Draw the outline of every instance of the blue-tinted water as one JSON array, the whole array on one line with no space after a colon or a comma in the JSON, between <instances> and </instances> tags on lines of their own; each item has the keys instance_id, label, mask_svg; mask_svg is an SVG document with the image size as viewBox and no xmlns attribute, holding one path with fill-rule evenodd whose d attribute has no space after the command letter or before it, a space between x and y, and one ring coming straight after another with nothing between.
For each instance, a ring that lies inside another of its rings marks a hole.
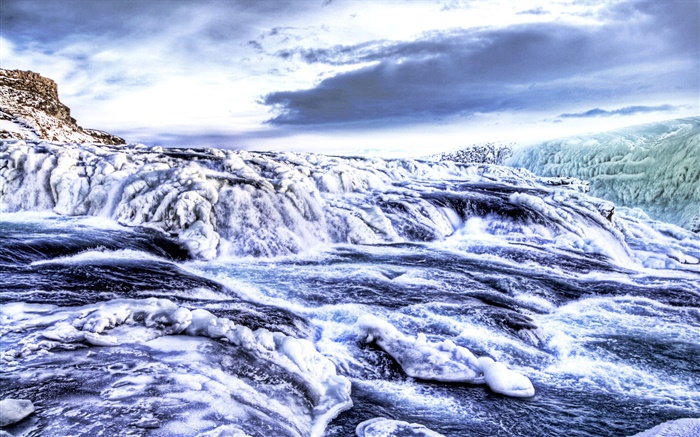
<instances>
[{"instance_id":1,"label":"blue-tinted water","mask_svg":"<svg viewBox=\"0 0 700 437\"><path fill-rule=\"evenodd\" d=\"M352 436L358 423L379 416L420 423L447 436L627 436L675 418L700 416L700 275L691 271L673 273L622 269L601 256L474 240L465 247L443 243L360 246L333 245L313 253L274 259L224 258L209 262L187 261L179 246L158 233L144 229L127 229L87 220L43 215L4 215L0 230L0 300L7 314L22 312L23 318L5 318L0 352L5 359L0 375L2 397L31 398L38 410L30 419L5 429L16 435L191 435L227 424L243 427L249 435L271 436L304 434L273 403L259 404L221 382L233 375L281 404L314 398L302 380L248 356L228 343L195 336L171 336L171 344L130 333L131 343L112 347L95 346L85 342L69 343L44 353L37 333L47 322L37 322L46 304L80 312L81 307L122 299L162 298L192 310L200 308L253 329L262 328L312 340L317 350L333 362L339 374L351 380L353 407L334 418L325 430L328 436ZM366 313L385 319L408 337L424 333L430 341L450 340L480 356L490 356L529 377L537 392L533 398L517 399L493 393L486 386L422 381L407 376L393 358L374 344L365 344L356 320ZM35 347L25 358L13 354L22 347ZM226 399L234 399L237 407L227 410ZM18 310L17 302L32 304ZM147 426L151 417L159 426Z\"/></svg>"}]
</instances>

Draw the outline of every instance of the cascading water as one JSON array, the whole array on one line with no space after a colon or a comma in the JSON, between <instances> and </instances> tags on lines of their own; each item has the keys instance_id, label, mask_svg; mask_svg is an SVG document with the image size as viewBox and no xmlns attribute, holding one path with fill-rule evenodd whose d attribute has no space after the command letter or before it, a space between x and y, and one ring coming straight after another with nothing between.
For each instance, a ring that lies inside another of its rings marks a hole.
<instances>
[{"instance_id":1,"label":"cascading water","mask_svg":"<svg viewBox=\"0 0 700 437\"><path fill-rule=\"evenodd\" d=\"M700 417L700 388L697 384L700 326L700 236L638 215L580 192L577 184L538 178L528 172L499 166L334 157L306 154L26 143L5 141L0 149L0 194L3 208L0 247L0 361L0 390L6 398L32 400L35 412L5 429L15 435L75 435L348 436L408 435L483 436L628 436L661 424L692 429L694 422L672 420Z\"/></svg>"}]
</instances>

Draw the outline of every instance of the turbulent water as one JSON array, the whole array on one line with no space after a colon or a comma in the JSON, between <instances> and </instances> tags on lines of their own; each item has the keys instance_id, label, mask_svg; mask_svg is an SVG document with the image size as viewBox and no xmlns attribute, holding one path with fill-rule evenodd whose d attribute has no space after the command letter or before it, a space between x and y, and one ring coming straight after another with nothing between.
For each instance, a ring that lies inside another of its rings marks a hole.
<instances>
[{"instance_id":1,"label":"turbulent water","mask_svg":"<svg viewBox=\"0 0 700 437\"><path fill-rule=\"evenodd\" d=\"M36 412L3 430L15 435L290 436L630 436L663 423L691 434L699 429L696 421L668 422L683 418L700 418L700 235L646 218L581 193L575 180L538 178L527 172L497 166L247 152L107 147L6 142L0 150L0 187L3 209L0 225L0 397L32 400Z\"/></svg>"}]
</instances>

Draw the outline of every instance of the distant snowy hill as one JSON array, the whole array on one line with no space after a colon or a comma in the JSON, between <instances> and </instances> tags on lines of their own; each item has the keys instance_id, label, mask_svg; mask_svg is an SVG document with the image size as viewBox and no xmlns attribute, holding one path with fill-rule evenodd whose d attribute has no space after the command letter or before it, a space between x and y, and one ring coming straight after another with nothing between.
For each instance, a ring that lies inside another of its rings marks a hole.
<instances>
[{"instance_id":1,"label":"distant snowy hill","mask_svg":"<svg viewBox=\"0 0 700 437\"><path fill-rule=\"evenodd\" d=\"M59 101L56 82L30 71L10 70L0 69L0 139L46 140L57 142L92 143L117 145L126 143L123 139L105 132L91 129L85 129L77 125L76 120L70 116L70 109Z\"/></svg>"},{"instance_id":2,"label":"distant snowy hill","mask_svg":"<svg viewBox=\"0 0 700 437\"><path fill-rule=\"evenodd\" d=\"M513 152L513 145L490 142L482 144L476 144L450 151L440 153L428 156L427 159L438 161L451 161L464 164L495 164L499 165L503 164L506 159L512 156Z\"/></svg>"},{"instance_id":3,"label":"distant snowy hill","mask_svg":"<svg viewBox=\"0 0 700 437\"><path fill-rule=\"evenodd\" d=\"M580 178L589 181L591 194L616 203L621 206L641 209L652 217L682 226L700 233L700 116L632 127L618 131L558 139L520 149L507 161L509 165L526 168L541 176L562 176Z\"/></svg>"}]
</instances>

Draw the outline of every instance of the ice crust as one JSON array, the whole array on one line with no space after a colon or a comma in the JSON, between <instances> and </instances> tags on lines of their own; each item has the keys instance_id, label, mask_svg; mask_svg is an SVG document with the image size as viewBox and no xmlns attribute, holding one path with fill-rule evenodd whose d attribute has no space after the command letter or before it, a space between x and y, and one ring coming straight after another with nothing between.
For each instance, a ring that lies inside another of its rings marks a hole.
<instances>
[{"instance_id":1,"label":"ice crust","mask_svg":"<svg viewBox=\"0 0 700 437\"><path fill-rule=\"evenodd\" d=\"M140 144L122 147L5 141L0 148L0 196L4 212L52 210L63 215L91 215L109 218L129 226L149 226L178 239L195 258L211 259L220 256L276 257L298 253L331 243L368 244L439 241L456 236L467 237L463 231L469 220L477 218L483 221L482 233L512 242L539 244L543 241L565 249L606 256L625 266L634 262L612 203L587 196L576 179L537 177L525 170L491 165L465 165L452 162L347 158L295 153L260 153L211 149L196 150L148 148Z\"/></svg>"},{"instance_id":2,"label":"ice crust","mask_svg":"<svg viewBox=\"0 0 700 437\"><path fill-rule=\"evenodd\" d=\"M303 386L304 398L284 406L284 399L265 399L265 392L256 391L250 387L238 387L250 392L246 397L253 405L263 409L270 409L288 420L299 435L321 436L329 421L342 411L351 407L350 383L345 377L337 375L334 364L319 353L311 342L261 328L254 331L201 309L190 310L165 299L120 299L79 307L69 307L16 303L4 304L0 310L1 333L33 331L18 341L17 345L3 351L0 357L7 366L16 366L27 360L38 359L48 353L59 354L66 350L73 350L87 346L125 347L146 344L161 350L173 341L163 343L167 338L180 336L205 337L231 345L244 355L252 358L258 368L272 367L280 369ZM220 382L226 382L230 377L220 376ZM112 391L112 397L121 397Z\"/></svg>"},{"instance_id":3,"label":"ice crust","mask_svg":"<svg viewBox=\"0 0 700 437\"><path fill-rule=\"evenodd\" d=\"M420 334L416 337L406 336L389 323L372 315L362 315L357 324L360 334L367 343L374 342L397 361L407 375L419 379L446 382L460 382L474 384L487 384L491 390L497 393L513 397L532 397L536 392L527 377L509 369L503 364L488 357L481 357L477 359L471 351L448 340L437 343L428 341L424 334Z\"/></svg>"},{"instance_id":4,"label":"ice crust","mask_svg":"<svg viewBox=\"0 0 700 437\"><path fill-rule=\"evenodd\" d=\"M373 418L359 424L356 429L356 433L357 437L406 437L410 436L415 437L443 437L443 435L433 431L420 424L410 423L404 421L394 420L383 418Z\"/></svg>"},{"instance_id":5,"label":"ice crust","mask_svg":"<svg viewBox=\"0 0 700 437\"><path fill-rule=\"evenodd\" d=\"M700 231L700 117L690 118L634 127L614 132L554 140L520 149L507 161L509 165L526 168L539 175L554 177L559 176L580 178L589 181L591 194L611 201L621 206L641 208L654 218L673 223L694 231Z\"/></svg>"}]
</instances>

